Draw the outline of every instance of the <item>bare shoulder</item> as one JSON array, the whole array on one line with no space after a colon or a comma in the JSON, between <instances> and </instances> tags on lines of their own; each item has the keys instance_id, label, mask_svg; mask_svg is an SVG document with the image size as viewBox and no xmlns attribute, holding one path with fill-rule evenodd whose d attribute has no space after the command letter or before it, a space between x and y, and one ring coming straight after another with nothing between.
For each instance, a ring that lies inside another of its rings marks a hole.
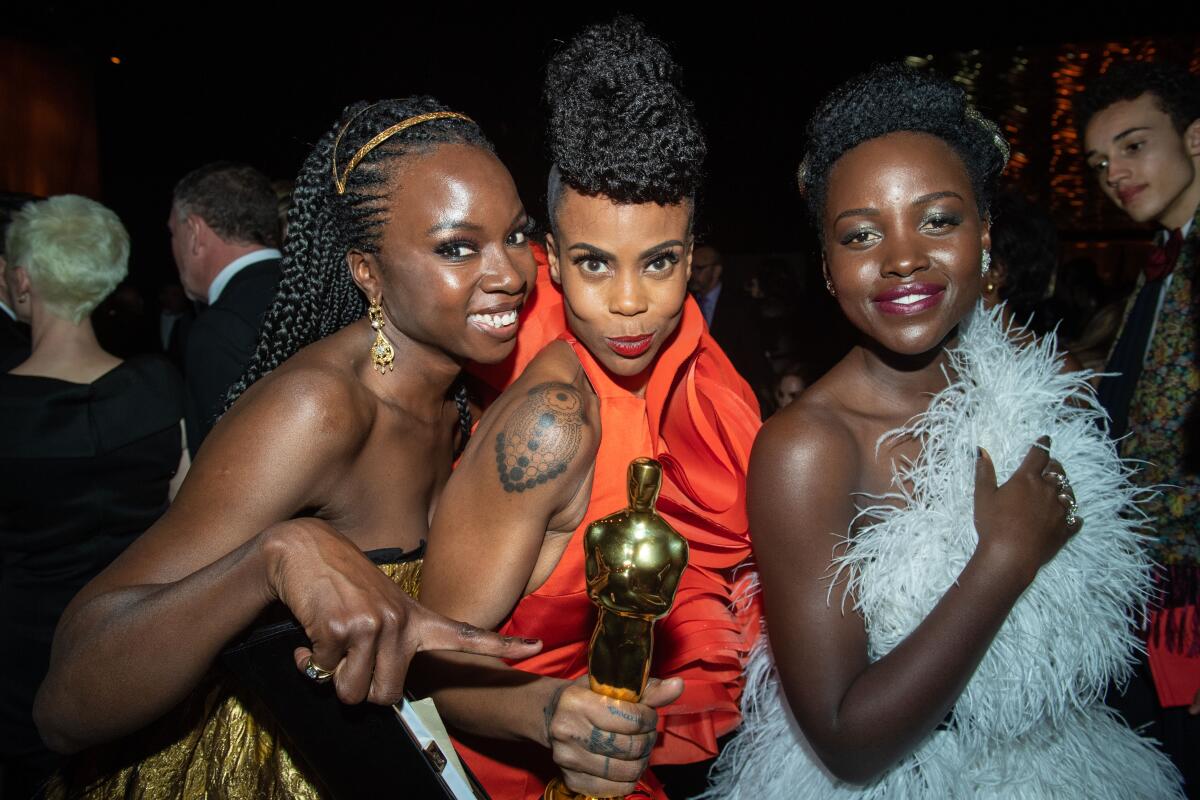
<instances>
[{"instance_id":1,"label":"bare shoulder","mask_svg":"<svg viewBox=\"0 0 1200 800\"><path fill-rule=\"evenodd\" d=\"M757 469L764 474L785 471L792 473L792 478L800 480L824 480L819 470L813 475L807 471L795 472L800 467L811 465L817 460L826 463L846 464L851 467L858 462L858 445L847 416L824 398L803 396L795 402L769 419L760 432L755 442L751 462L751 478Z\"/></svg>"},{"instance_id":2,"label":"bare shoulder","mask_svg":"<svg viewBox=\"0 0 1200 800\"><path fill-rule=\"evenodd\" d=\"M769 547L778 539L793 542L797 533L809 530L823 538L833 530L844 532L854 510L852 495L856 487L861 465L859 445L848 419L829 398L815 394L802 397L769 420L762 429L753 447L748 478L749 507L756 548Z\"/></svg>"},{"instance_id":3,"label":"bare shoulder","mask_svg":"<svg viewBox=\"0 0 1200 800\"><path fill-rule=\"evenodd\" d=\"M219 436L222 429L229 429L234 439L240 439L249 428L304 437L310 447L338 451L357 450L369 433L377 410L377 401L348 366L339 365L314 348L306 348L248 389L225 415L212 434Z\"/></svg>"},{"instance_id":4,"label":"bare shoulder","mask_svg":"<svg viewBox=\"0 0 1200 800\"><path fill-rule=\"evenodd\" d=\"M369 434L373 412L369 394L348 372L304 356L303 352L251 386L222 418L203 443L178 494L166 513L121 556L89 589L92 593L116 586L176 581L237 548L269 526L308 509L321 509Z\"/></svg>"}]
</instances>

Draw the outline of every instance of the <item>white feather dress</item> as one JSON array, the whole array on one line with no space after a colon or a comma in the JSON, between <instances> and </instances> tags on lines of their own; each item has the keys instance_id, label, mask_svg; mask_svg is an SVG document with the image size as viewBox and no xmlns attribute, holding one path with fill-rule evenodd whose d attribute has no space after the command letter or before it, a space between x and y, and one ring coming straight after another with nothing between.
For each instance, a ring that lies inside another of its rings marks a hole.
<instances>
[{"instance_id":1,"label":"white feather dress","mask_svg":"<svg viewBox=\"0 0 1200 800\"><path fill-rule=\"evenodd\" d=\"M911 434L924 441L917 463L897 467L897 485L914 487L888 498L901 504L878 504L862 509L854 541L833 566L845 578L866 625L870 659L877 660L902 642L929 613L959 575L976 548L973 503L976 446L989 451L1001 484L1015 471L1039 435L1052 436L1051 452L1070 478L1084 524L1020 597L953 709L949 726L932 732L917 749L869 786L844 784L832 777L811 753L781 691L765 635L751 657L743 703L744 722L715 765L706 799L771 800L782 798L1181 798L1177 770L1152 742L1131 731L1101 700L1110 678L1126 676L1137 642L1132 632L1150 591L1150 566L1133 488L1111 442L1095 425L1102 414L1082 373L1062 374L1051 336L1027 347L1015 347L999 320L999 311L977 311L966 321L951 360L957 380L935 396L926 412L896 434Z\"/></svg>"}]
</instances>

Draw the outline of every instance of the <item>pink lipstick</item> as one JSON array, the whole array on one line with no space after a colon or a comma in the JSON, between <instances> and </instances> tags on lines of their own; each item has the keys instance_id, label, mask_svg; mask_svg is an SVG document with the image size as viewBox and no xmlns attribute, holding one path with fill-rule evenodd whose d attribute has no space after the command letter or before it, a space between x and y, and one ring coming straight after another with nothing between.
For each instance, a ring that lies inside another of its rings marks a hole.
<instances>
[{"instance_id":1,"label":"pink lipstick","mask_svg":"<svg viewBox=\"0 0 1200 800\"><path fill-rule=\"evenodd\" d=\"M636 336L606 337L606 343L618 355L628 358L636 358L648 351L653 341L654 334L645 334Z\"/></svg>"},{"instance_id":2,"label":"pink lipstick","mask_svg":"<svg viewBox=\"0 0 1200 800\"><path fill-rule=\"evenodd\" d=\"M906 315L914 315L937 305L943 300L945 286L929 283L911 283L891 288L875 296L872 301L880 311L887 314Z\"/></svg>"}]
</instances>

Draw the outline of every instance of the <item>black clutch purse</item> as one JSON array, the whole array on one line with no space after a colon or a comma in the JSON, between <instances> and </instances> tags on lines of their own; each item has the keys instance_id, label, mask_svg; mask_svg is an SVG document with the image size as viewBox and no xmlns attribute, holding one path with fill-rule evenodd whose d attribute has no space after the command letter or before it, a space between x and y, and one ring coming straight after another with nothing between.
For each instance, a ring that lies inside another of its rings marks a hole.
<instances>
[{"instance_id":1,"label":"black clutch purse","mask_svg":"<svg viewBox=\"0 0 1200 800\"><path fill-rule=\"evenodd\" d=\"M284 621L257 628L237 644L227 649L219 660L241 689L264 704L288 742L289 750L334 800L395 796L455 800L489 800L488 796L463 763L463 775L450 775L459 759L442 751L449 743L430 742L429 731L418 721L415 727L404 721L399 708L364 703L352 707L338 701L331 684L319 685L295 669L294 648L310 644L304 632L294 621Z\"/></svg>"}]
</instances>

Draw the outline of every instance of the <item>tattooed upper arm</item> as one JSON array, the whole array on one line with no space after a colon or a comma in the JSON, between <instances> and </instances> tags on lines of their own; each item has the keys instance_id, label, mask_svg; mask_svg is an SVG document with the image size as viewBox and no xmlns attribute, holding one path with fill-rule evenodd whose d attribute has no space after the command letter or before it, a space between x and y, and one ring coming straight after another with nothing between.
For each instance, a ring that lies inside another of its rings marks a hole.
<instances>
[{"instance_id":1,"label":"tattooed upper arm","mask_svg":"<svg viewBox=\"0 0 1200 800\"><path fill-rule=\"evenodd\" d=\"M553 480L566 471L581 450L586 426L583 394L573 385L557 382L546 382L533 387L512 411L495 439L495 454L498 479L505 492L525 492Z\"/></svg>"}]
</instances>

